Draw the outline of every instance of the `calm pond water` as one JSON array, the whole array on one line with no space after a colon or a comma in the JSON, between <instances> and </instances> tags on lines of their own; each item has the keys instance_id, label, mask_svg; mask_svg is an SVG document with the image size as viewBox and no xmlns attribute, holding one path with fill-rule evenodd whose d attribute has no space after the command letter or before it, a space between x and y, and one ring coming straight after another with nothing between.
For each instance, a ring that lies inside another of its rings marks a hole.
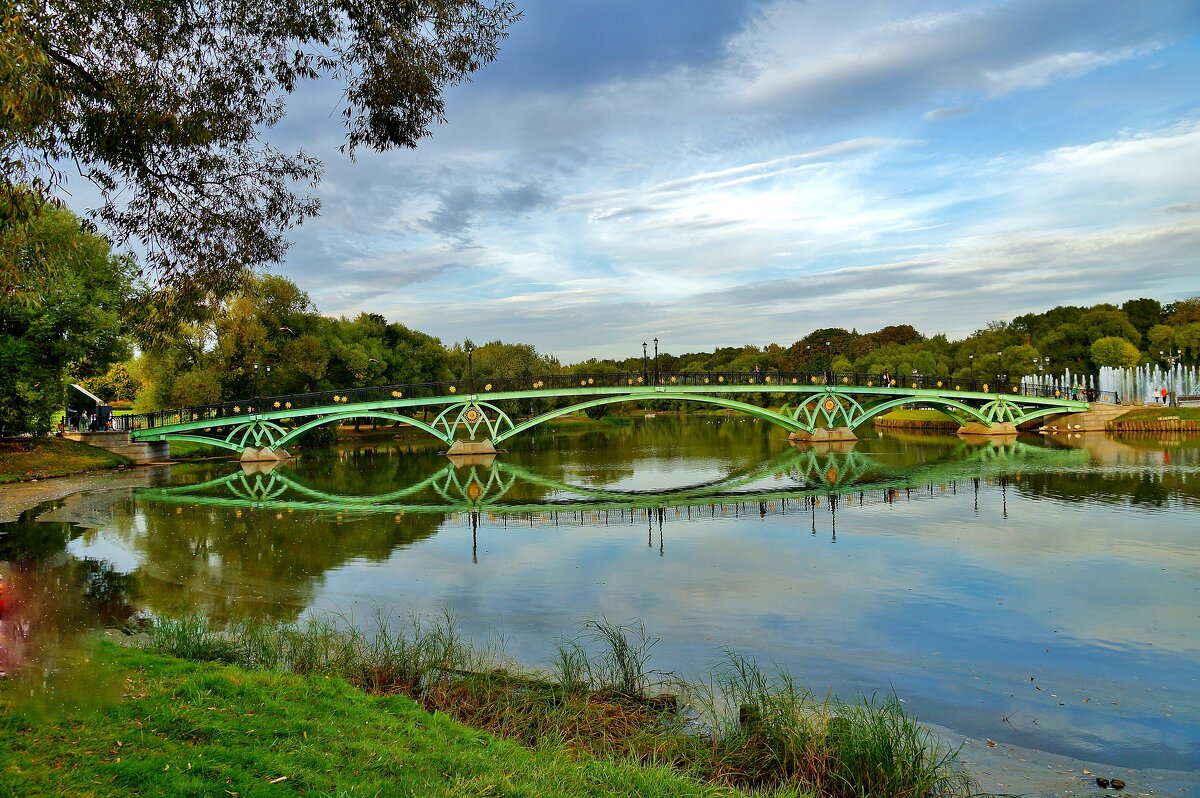
<instances>
[{"instance_id":1,"label":"calm pond water","mask_svg":"<svg viewBox=\"0 0 1200 798\"><path fill-rule=\"evenodd\" d=\"M368 625L382 608L393 617L447 611L478 641L501 635L507 656L535 667L550 662L555 640L573 636L585 618L638 619L659 640L650 665L685 676L702 676L727 647L785 668L819 694L829 690L844 698L894 691L919 718L962 735L1119 767L1169 769L1190 785L1200 767L1200 439L1079 437L967 443L953 436L872 433L853 446L801 450L761 423L733 418L659 416L529 436L490 463L452 464L433 448L401 442L351 446L325 456L305 456L272 471L256 472L222 461L172 466L143 487L88 497L65 522L4 524L0 568L41 592L46 617L110 617L132 607L166 614L201 608L216 618L255 616L289 620L331 611ZM83 596L85 609L62 610L65 594Z\"/></svg>"}]
</instances>

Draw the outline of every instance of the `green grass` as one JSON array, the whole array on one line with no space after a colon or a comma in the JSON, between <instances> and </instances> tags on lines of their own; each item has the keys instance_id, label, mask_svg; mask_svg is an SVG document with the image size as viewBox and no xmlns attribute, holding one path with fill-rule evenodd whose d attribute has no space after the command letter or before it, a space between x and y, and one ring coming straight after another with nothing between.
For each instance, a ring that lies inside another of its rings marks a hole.
<instances>
[{"instance_id":1,"label":"green grass","mask_svg":"<svg viewBox=\"0 0 1200 798\"><path fill-rule=\"evenodd\" d=\"M951 423L955 423L952 419L945 414L937 410L929 409L896 409L882 415L878 418L889 420L932 421L937 421Z\"/></svg>"},{"instance_id":2,"label":"green grass","mask_svg":"<svg viewBox=\"0 0 1200 798\"><path fill-rule=\"evenodd\" d=\"M52 436L11 443L0 444L0 483L11 482L68 475L99 469L113 468L133 464L129 458L78 442Z\"/></svg>"},{"instance_id":3,"label":"green grass","mask_svg":"<svg viewBox=\"0 0 1200 798\"><path fill-rule=\"evenodd\" d=\"M215 446L210 446L189 441L170 441L170 459L197 459L213 457L223 457L230 458L234 457L234 453L230 450Z\"/></svg>"},{"instance_id":4,"label":"green grass","mask_svg":"<svg viewBox=\"0 0 1200 798\"><path fill-rule=\"evenodd\" d=\"M1164 417L1173 417L1182 420L1200 421L1200 407L1164 407L1147 406L1142 408L1132 410L1122 415L1115 420L1119 422L1130 421L1151 421L1160 419Z\"/></svg>"},{"instance_id":5,"label":"green grass","mask_svg":"<svg viewBox=\"0 0 1200 798\"><path fill-rule=\"evenodd\" d=\"M231 663L272 672L341 679L373 695L405 694L430 711L449 715L476 728L534 747L551 744L587 757L673 769L679 776L707 784L828 798L958 796L976 795L973 782L956 766L956 754L906 713L894 698L846 703L831 699L818 700L783 672L766 675L750 660L735 654L703 684L693 684L647 669L655 642L640 624L615 624L605 620L585 622L576 638L560 642L550 673L526 673L507 667L496 647L476 649L458 635L450 616L429 621L415 618L389 632L381 617L374 626L384 630L372 636L341 620L317 618L299 626L244 622L220 630L195 615L154 620L148 632L148 648L187 659Z\"/></svg>"},{"instance_id":6,"label":"green grass","mask_svg":"<svg viewBox=\"0 0 1200 798\"><path fill-rule=\"evenodd\" d=\"M444 715L427 713L406 696L368 695L336 677L243 669L208 663L193 663L104 644L98 654L126 673L121 701L106 708L79 715L35 716L14 705L12 692L0 685L0 796L280 796L297 795L362 796L712 796L741 794L700 783L670 770L576 756L547 745L533 750L466 727Z\"/></svg>"}]
</instances>

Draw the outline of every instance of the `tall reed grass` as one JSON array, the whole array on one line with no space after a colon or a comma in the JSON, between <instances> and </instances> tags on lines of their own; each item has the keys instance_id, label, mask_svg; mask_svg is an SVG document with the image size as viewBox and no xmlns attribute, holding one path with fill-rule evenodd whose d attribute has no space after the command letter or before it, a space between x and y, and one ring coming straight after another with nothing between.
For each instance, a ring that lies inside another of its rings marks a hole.
<instances>
[{"instance_id":1,"label":"tall reed grass","mask_svg":"<svg viewBox=\"0 0 1200 798\"><path fill-rule=\"evenodd\" d=\"M546 672L521 671L505 660L498 643L474 646L458 632L453 617L448 614L429 620L412 615L399 624L377 616L371 634L348 619L331 616L294 624L236 622L219 629L201 615L153 619L145 647L190 660L218 661L247 667L340 677L368 692L408 694L430 710L446 713L467 724L535 746L563 746L604 758L632 758L644 763L671 766L714 783L775 793L801 792L824 798L963 798L977 794L972 780L956 765L957 754L905 713L895 696L849 703L815 695L782 670L767 672L745 656L732 652L703 681L689 682L648 668L656 638L650 637L641 623L614 623L605 619L585 621L576 637L561 641Z\"/></svg>"}]
</instances>

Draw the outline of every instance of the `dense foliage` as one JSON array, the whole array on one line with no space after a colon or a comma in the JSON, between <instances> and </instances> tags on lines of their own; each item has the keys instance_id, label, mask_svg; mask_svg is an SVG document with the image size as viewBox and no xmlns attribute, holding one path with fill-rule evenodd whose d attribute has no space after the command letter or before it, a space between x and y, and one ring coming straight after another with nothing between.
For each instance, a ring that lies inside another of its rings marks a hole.
<instances>
[{"instance_id":1,"label":"dense foliage","mask_svg":"<svg viewBox=\"0 0 1200 798\"><path fill-rule=\"evenodd\" d=\"M246 268L279 260L287 246L285 232L319 209L316 198L295 191L320 179L321 163L304 152L283 152L262 138L286 113L286 100L303 80L327 79L339 84L345 135L343 149L413 147L443 116L442 92L495 58L507 29L520 15L506 0L316 0L307 3L225 0L181 4L172 0L16 0L4 3L0 21L0 228L19 226L63 191L63 164L73 163L103 197L95 214L116 243L137 245L151 281L162 280L173 289L158 304L212 290L228 291L238 284ZM26 282L31 264L17 262L7 249L0 264L0 292L32 292Z\"/></svg>"},{"instance_id":2,"label":"dense foliage","mask_svg":"<svg viewBox=\"0 0 1200 798\"><path fill-rule=\"evenodd\" d=\"M451 345L373 313L339 319L321 316L304 293L281 276L252 277L241 292L203 306L164 343L151 344L129 370L140 385L140 410L200 404L267 393L286 394L360 386L473 379L480 387L489 380L551 374L593 374L616 371L641 372L644 364L639 346L627 359L590 359L567 366L527 344L492 341L479 346L469 340ZM991 380L1000 372L1012 379L1031 374L1093 373L1101 366L1126 366L1159 361L1170 351L1178 350L1186 364L1200 358L1200 296L1165 306L1152 299L1135 299L1120 305L1064 306L991 324L958 342L941 335L927 337L909 325L888 326L868 334L839 328L820 328L789 345L722 347L711 352L659 353L659 366L664 372L780 370L907 374L944 375L959 379ZM532 398L515 410L527 414L549 409L552 400ZM747 394L746 401L763 401L765 397ZM593 411L599 417L611 408L604 406Z\"/></svg>"},{"instance_id":3,"label":"dense foliage","mask_svg":"<svg viewBox=\"0 0 1200 798\"><path fill-rule=\"evenodd\" d=\"M0 292L0 429L9 434L25 432L40 433L49 430L54 413L63 407L67 373L80 377L104 373L110 363L129 356L129 347L122 335L122 315L128 302L133 266L126 258L112 256L107 241L80 228L80 221L67 211L49 207L23 230L19 241L13 242L0 235L0 246L9 247L21 258L35 248L48 266L33 300Z\"/></svg>"}]
</instances>

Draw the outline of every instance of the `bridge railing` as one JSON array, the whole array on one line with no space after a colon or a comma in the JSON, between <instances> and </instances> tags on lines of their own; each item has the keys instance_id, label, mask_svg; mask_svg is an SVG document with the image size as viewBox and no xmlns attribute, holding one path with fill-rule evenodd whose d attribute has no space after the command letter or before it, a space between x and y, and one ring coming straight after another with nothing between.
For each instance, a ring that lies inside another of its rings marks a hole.
<instances>
[{"instance_id":1,"label":"bridge railing","mask_svg":"<svg viewBox=\"0 0 1200 798\"><path fill-rule=\"evenodd\" d=\"M429 398L460 394L485 396L490 393L524 391L656 386L666 388L682 386L718 387L747 386L748 392L761 393L772 385L788 385L947 390L1061 398L1077 398L1052 385L1022 385L1019 381L966 379L932 375L887 375L876 373L819 371L797 372L776 370L655 372L652 368L644 371L533 375L500 378L481 376L460 380L349 388L294 394L257 397L116 417L113 426L123 430L144 429L200 421L209 421L261 413L386 401L393 399ZM1088 395L1081 391L1076 397L1096 401L1095 391Z\"/></svg>"}]
</instances>

